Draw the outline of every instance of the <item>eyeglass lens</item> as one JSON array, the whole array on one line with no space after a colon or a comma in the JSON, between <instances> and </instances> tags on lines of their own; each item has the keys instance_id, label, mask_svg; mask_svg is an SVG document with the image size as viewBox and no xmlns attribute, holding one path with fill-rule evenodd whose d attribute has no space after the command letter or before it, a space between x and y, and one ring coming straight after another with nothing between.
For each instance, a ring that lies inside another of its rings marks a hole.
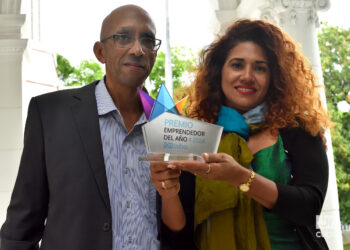
<instances>
[{"instance_id":1,"label":"eyeglass lens","mask_svg":"<svg viewBox=\"0 0 350 250\"><path fill-rule=\"evenodd\" d=\"M131 48L136 40L139 40L140 43L142 48L144 49L151 50L156 50L159 44L159 41L155 40L154 38L144 37L136 38L127 34L116 34L114 38L118 46L124 48Z\"/></svg>"}]
</instances>

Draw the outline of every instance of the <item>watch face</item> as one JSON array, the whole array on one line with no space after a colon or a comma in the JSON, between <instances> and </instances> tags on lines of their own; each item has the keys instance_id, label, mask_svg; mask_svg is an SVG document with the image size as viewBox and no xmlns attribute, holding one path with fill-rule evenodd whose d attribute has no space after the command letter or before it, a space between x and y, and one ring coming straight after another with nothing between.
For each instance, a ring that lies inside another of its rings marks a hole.
<instances>
[{"instance_id":1,"label":"watch face","mask_svg":"<svg viewBox=\"0 0 350 250\"><path fill-rule=\"evenodd\" d=\"M246 192L249 191L250 187L246 184L241 184L239 187L242 192Z\"/></svg>"}]
</instances>

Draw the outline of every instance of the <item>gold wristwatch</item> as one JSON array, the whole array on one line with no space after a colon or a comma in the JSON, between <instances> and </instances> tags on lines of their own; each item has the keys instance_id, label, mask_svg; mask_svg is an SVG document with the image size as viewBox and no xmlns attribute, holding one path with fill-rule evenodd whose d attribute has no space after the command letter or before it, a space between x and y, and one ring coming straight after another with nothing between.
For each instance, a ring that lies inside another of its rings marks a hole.
<instances>
[{"instance_id":1,"label":"gold wristwatch","mask_svg":"<svg viewBox=\"0 0 350 250\"><path fill-rule=\"evenodd\" d=\"M240 184L239 187L240 191L244 192L248 192L255 176L255 175L254 171L250 170L250 176L247 182L245 183Z\"/></svg>"}]
</instances>

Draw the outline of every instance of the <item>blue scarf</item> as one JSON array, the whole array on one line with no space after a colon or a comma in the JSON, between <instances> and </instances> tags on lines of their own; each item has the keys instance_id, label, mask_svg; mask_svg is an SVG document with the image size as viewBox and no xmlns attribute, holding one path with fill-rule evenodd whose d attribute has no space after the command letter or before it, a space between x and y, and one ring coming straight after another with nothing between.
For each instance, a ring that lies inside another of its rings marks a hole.
<instances>
[{"instance_id":1,"label":"blue scarf","mask_svg":"<svg viewBox=\"0 0 350 250\"><path fill-rule=\"evenodd\" d=\"M256 124L260 123L264 121L264 113L266 109L266 104L264 101L263 103L250 110L242 115L234 109L226 106L222 105L218 115L218 120L216 124L224 127L224 132L234 132L238 134L246 140L249 138L250 128L248 124Z\"/></svg>"}]
</instances>

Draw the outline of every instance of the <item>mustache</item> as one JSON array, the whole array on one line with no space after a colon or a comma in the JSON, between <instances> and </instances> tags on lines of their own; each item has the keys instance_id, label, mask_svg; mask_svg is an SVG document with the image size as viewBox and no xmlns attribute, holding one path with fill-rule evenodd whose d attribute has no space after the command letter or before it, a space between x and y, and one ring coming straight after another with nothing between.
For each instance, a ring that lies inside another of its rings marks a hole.
<instances>
[{"instance_id":1,"label":"mustache","mask_svg":"<svg viewBox=\"0 0 350 250\"><path fill-rule=\"evenodd\" d=\"M129 55L125 60L124 64L125 63L134 63L139 64L144 67L146 64L145 59L143 57L139 57L134 55Z\"/></svg>"}]
</instances>

